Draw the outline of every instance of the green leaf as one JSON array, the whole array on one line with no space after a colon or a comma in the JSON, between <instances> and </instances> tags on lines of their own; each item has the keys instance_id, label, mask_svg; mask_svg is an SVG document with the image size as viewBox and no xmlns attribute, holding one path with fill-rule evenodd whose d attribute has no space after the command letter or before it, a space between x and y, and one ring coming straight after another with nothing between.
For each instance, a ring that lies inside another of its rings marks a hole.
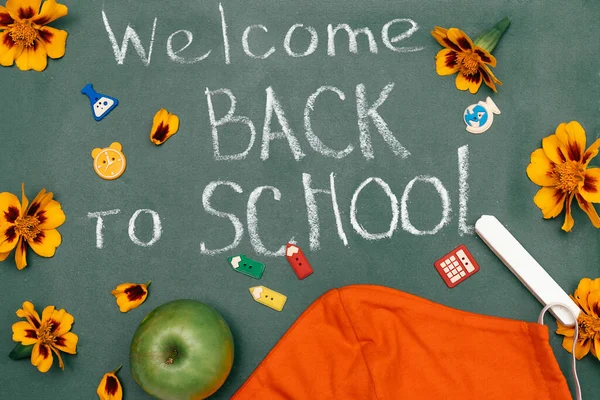
<instances>
[{"instance_id":1,"label":"green leaf","mask_svg":"<svg viewBox=\"0 0 600 400\"><path fill-rule=\"evenodd\" d=\"M30 358L34 345L31 345L25 346L19 343L18 342L14 349L10 352L9 357L13 360L17 360L26 358Z\"/></svg>"},{"instance_id":2,"label":"green leaf","mask_svg":"<svg viewBox=\"0 0 600 400\"><path fill-rule=\"evenodd\" d=\"M484 33L475 40L474 45L482 48L486 50L490 53L494 50L500 39L509 26L510 25L510 21L508 17L506 17L500 21L492 28L488 31Z\"/></svg>"}]
</instances>

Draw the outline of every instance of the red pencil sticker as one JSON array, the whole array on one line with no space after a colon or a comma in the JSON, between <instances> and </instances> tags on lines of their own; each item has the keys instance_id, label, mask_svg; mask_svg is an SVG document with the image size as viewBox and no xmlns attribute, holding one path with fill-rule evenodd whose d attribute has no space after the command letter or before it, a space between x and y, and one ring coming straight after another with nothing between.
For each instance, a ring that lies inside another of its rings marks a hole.
<instances>
[{"instance_id":1,"label":"red pencil sticker","mask_svg":"<svg viewBox=\"0 0 600 400\"><path fill-rule=\"evenodd\" d=\"M288 243L286 247L286 257L291 266L298 278L301 280L312 274L313 270L310 264L306 258L303 252L300 248L295 245Z\"/></svg>"}]
</instances>

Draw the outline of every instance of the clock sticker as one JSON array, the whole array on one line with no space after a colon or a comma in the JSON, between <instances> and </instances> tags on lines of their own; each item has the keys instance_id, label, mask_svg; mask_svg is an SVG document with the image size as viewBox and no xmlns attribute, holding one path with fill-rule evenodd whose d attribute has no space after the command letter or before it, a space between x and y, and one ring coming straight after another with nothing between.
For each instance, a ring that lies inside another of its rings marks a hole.
<instances>
[{"instance_id":1,"label":"clock sticker","mask_svg":"<svg viewBox=\"0 0 600 400\"><path fill-rule=\"evenodd\" d=\"M113 142L110 147L104 148L96 148L92 151L91 155L94 160L93 164L94 170L100 177L106 180L113 180L118 178L124 173L126 166L126 159L122 151L122 145L117 142Z\"/></svg>"}]
</instances>

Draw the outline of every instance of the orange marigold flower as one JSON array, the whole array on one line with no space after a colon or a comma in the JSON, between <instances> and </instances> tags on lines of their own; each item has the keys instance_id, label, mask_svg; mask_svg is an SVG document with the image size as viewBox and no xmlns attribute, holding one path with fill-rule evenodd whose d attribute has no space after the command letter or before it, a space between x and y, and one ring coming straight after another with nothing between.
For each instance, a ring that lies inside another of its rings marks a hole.
<instances>
[{"instance_id":1,"label":"orange marigold flower","mask_svg":"<svg viewBox=\"0 0 600 400\"><path fill-rule=\"evenodd\" d=\"M559 215L565 207L565 221L561 229L570 232L574 224L574 220L571 214L571 206L574 196L582 210L588 215L592 223L596 228L600 228L600 218L592 203L600 203L600 168L588 168L588 164L598 153L600 145L599 138L586 150L586 135L582 126L576 120L568 123L561 123L557 128L555 133L542 140L542 148L538 149L531 153L531 161L527 168L527 174L531 181L541 186L534 198L535 204L540 208L545 219L553 218Z\"/></svg>"},{"instance_id":2,"label":"orange marigold flower","mask_svg":"<svg viewBox=\"0 0 600 400\"><path fill-rule=\"evenodd\" d=\"M150 139L155 145L159 145L163 144L166 140L177 132L179 128L179 119L177 115L168 112L166 109L162 108L155 115L153 120L153 124L150 135Z\"/></svg>"},{"instance_id":3,"label":"orange marigold flower","mask_svg":"<svg viewBox=\"0 0 600 400\"><path fill-rule=\"evenodd\" d=\"M66 218L59 202L53 199L53 193L42 189L30 204L24 192L24 183L22 189L22 199L21 204L14 194L6 192L0 193L0 262L5 260L15 247L16 249L15 257L17 269L21 270L27 266L26 257L27 244L39 255L45 257L52 257L55 253L56 248L60 246L62 238L56 228L63 224Z\"/></svg>"},{"instance_id":4,"label":"orange marigold flower","mask_svg":"<svg viewBox=\"0 0 600 400\"><path fill-rule=\"evenodd\" d=\"M578 337L575 349L575 355L578 360L582 358L591 352L593 356L600 360L600 278L593 280L583 277L574 293L571 297L581 310L578 320ZM575 331L574 327L568 327L562 324L557 320L558 327L556 333L564 336L562 344L565 349L570 353L572 352Z\"/></svg>"},{"instance_id":5,"label":"orange marigold flower","mask_svg":"<svg viewBox=\"0 0 600 400\"><path fill-rule=\"evenodd\" d=\"M104 375L97 389L97 394L100 400L122 400L123 396L122 386L119 380L116 376L116 373L121 369L121 365L117 369Z\"/></svg>"},{"instance_id":6,"label":"orange marigold flower","mask_svg":"<svg viewBox=\"0 0 600 400\"><path fill-rule=\"evenodd\" d=\"M66 47L67 31L56 29L45 25L68 14L68 8L64 5L56 3L56 0L46 0L42 6L42 0L7 0L5 7L0 6L0 66L12 66L15 61L17 66L20 70L30 70L43 71L47 65L47 56L54 59L61 58L65 53Z\"/></svg>"},{"instance_id":7,"label":"orange marigold flower","mask_svg":"<svg viewBox=\"0 0 600 400\"><path fill-rule=\"evenodd\" d=\"M436 56L436 70L439 75L451 75L458 72L456 79L456 87L460 90L468 90L473 94L477 92L481 85L482 81L493 90L497 93L496 84L500 85L502 84L495 76L488 66L496 67L496 58L487 51L481 47L474 45L472 41L463 31L456 28L445 29L437 26L431 33L434 37L445 49L440 50Z\"/></svg>"},{"instance_id":8,"label":"orange marigold flower","mask_svg":"<svg viewBox=\"0 0 600 400\"><path fill-rule=\"evenodd\" d=\"M71 354L76 354L76 348L78 341L78 336L70 331L74 320L73 316L66 312L64 309L56 310L54 306L47 306L43 311L41 320L32 303L26 300L16 313L18 317L24 318L28 321L19 321L12 325L13 337L13 341L18 342L25 346L34 345L31 356L31 361L32 365L36 366L40 372L47 372L53 363L52 351L58 356L60 366L64 371L64 366L62 358L59 351Z\"/></svg>"},{"instance_id":9,"label":"orange marigold flower","mask_svg":"<svg viewBox=\"0 0 600 400\"><path fill-rule=\"evenodd\" d=\"M127 312L139 306L145 301L148 295L148 286L152 283L150 281L145 284L125 283L118 285L111 293L115 298L121 312Z\"/></svg>"}]
</instances>

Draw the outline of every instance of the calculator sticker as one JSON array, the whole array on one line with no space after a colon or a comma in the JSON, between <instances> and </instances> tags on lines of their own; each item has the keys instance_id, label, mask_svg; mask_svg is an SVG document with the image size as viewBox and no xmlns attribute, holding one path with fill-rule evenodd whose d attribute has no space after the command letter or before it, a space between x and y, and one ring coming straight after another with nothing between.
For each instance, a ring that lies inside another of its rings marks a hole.
<instances>
[{"instance_id":1,"label":"calculator sticker","mask_svg":"<svg viewBox=\"0 0 600 400\"><path fill-rule=\"evenodd\" d=\"M460 245L449 253L437 260L434 264L436 269L448 287L453 288L477 272L480 268L476 261L468 250L465 245Z\"/></svg>"},{"instance_id":2,"label":"calculator sticker","mask_svg":"<svg viewBox=\"0 0 600 400\"><path fill-rule=\"evenodd\" d=\"M254 300L259 303L273 309L277 311L281 311L286 303L287 297L284 295L268 288L264 286L257 286L249 288L250 293L251 293Z\"/></svg>"}]
</instances>

